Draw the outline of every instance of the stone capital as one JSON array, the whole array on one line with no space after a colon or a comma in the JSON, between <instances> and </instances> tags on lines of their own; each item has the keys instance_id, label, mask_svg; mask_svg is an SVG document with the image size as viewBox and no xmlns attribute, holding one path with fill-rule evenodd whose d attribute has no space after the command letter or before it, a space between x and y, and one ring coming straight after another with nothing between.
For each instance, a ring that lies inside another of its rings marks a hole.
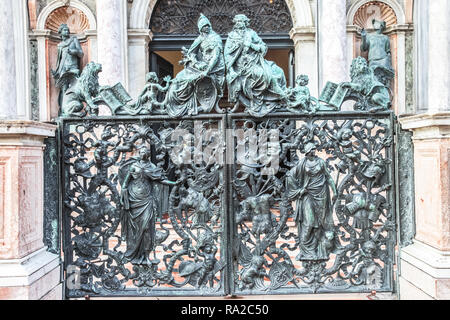
<instances>
[{"instance_id":1,"label":"stone capital","mask_svg":"<svg viewBox=\"0 0 450 320\"><path fill-rule=\"evenodd\" d=\"M9 120L5 121L0 121L0 145L12 145L16 146L19 145L23 145L42 146L43 141L46 137L50 137L55 135L56 125L45 123L33 121L13 120Z\"/></svg>"},{"instance_id":2,"label":"stone capital","mask_svg":"<svg viewBox=\"0 0 450 320\"><path fill-rule=\"evenodd\" d=\"M414 132L413 140L434 139L450 139L450 112L442 112L440 113L427 113L409 116L400 116L399 121L403 129Z\"/></svg>"},{"instance_id":3,"label":"stone capital","mask_svg":"<svg viewBox=\"0 0 450 320\"><path fill-rule=\"evenodd\" d=\"M312 42L315 41L316 32L316 28L314 27L297 27L292 29L291 28L290 34L289 32L290 37L294 42L294 44L297 44L297 42L302 41Z\"/></svg>"},{"instance_id":4,"label":"stone capital","mask_svg":"<svg viewBox=\"0 0 450 320\"><path fill-rule=\"evenodd\" d=\"M130 45L138 45L142 44L143 45L147 45L153 38L153 33L148 29L128 29L128 41Z\"/></svg>"}]
</instances>

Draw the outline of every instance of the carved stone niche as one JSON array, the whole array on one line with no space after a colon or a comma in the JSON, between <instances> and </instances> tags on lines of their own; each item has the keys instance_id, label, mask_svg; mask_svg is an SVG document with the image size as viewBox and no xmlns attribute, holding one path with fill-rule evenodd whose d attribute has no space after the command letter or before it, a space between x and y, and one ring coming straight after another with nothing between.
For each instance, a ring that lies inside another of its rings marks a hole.
<instances>
[{"instance_id":1,"label":"carved stone niche","mask_svg":"<svg viewBox=\"0 0 450 320\"><path fill-rule=\"evenodd\" d=\"M46 23L46 28L57 33L59 28L61 24L67 24L72 33L76 34L80 34L89 29L90 25L88 19L84 13L79 9L68 6L69 7L61 7L52 12L48 17Z\"/></svg>"},{"instance_id":2,"label":"carved stone niche","mask_svg":"<svg viewBox=\"0 0 450 320\"><path fill-rule=\"evenodd\" d=\"M50 36L47 40L46 53L46 65L50 67L47 69L55 69L58 55L58 45L61 40L58 31L61 24L67 24L70 30L71 34L77 35L84 53L84 56L81 62L80 71L90 60L90 41L84 32L91 29L87 16L79 9L69 6L65 6L56 9L48 16L45 25L45 29L50 30ZM51 83L47 88L49 119L57 118L59 110L58 100L59 90L56 86L55 81L48 70L47 77L47 83Z\"/></svg>"},{"instance_id":3,"label":"carved stone niche","mask_svg":"<svg viewBox=\"0 0 450 320\"><path fill-rule=\"evenodd\" d=\"M353 22L354 25L362 29L363 28L372 33L374 29L372 25L372 21L373 19L385 21L387 29L397 24L397 19L396 15L394 11L390 6L385 3L378 1L371 1L361 6L357 11L354 17ZM362 56L367 59L368 52L361 52L360 48L361 44L361 37L359 34L355 34L354 41L354 59L358 56ZM392 36L390 34L391 46L392 51L395 47L395 42ZM392 55L394 58L394 51Z\"/></svg>"}]
</instances>

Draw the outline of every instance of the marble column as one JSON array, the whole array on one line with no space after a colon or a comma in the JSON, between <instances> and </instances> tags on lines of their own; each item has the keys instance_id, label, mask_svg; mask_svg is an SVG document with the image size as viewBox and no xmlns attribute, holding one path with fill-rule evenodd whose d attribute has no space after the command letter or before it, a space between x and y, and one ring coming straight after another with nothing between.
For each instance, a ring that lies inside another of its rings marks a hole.
<instances>
[{"instance_id":1,"label":"marble column","mask_svg":"<svg viewBox=\"0 0 450 320\"><path fill-rule=\"evenodd\" d=\"M316 31L315 27L312 26L308 27L301 27L293 28L290 33L290 36L294 43L295 53L295 75L307 74L309 78L309 88L312 95L318 98L319 94L317 71L317 58L316 35Z\"/></svg>"},{"instance_id":2,"label":"marble column","mask_svg":"<svg viewBox=\"0 0 450 320\"><path fill-rule=\"evenodd\" d=\"M450 110L450 92L448 89L450 85L450 33L448 26L448 16L450 8L450 3L445 0L428 1L426 0L417 0L414 5L415 9L415 21L416 43L417 48L416 57L416 89L417 111L437 112Z\"/></svg>"},{"instance_id":3,"label":"marble column","mask_svg":"<svg viewBox=\"0 0 450 320\"><path fill-rule=\"evenodd\" d=\"M448 26L448 22L450 10L450 2L446 0L434 0L428 2L428 12L429 16L428 21L428 75L429 79L428 90L428 110L435 112L450 110L450 31Z\"/></svg>"},{"instance_id":4,"label":"marble column","mask_svg":"<svg viewBox=\"0 0 450 320\"><path fill-rule=\"evenodd\" d=\"M319 89L322 90L327 81L338 83L349 79L347 61L347 43L346 20L346 0L319 0L318 34L319 48Z\"/></svg>"},{"instance_id":5,"label":"marble column","mask_svg":"<svg viewBox=\"0 0 450 320\"><path fill-rule=\"evenodd\" d=\"M122 0L96 0L97 10L97 40L98 62L102 65L103 71L99 74L100 85L114 85L120 81L127 90L128 88L128 70L127 57L128 53L127 26L127 2Z\"/></svg>"},{"instance_id":6,"label":"marble column","mask_svg":"<svg viewBox=\"0 0 450 320\"><path fill-rule=\"evenodd\" d=\"M0 94L1 98L0 103L0 119L15 119L17 114L16 74L15 52L14 29L13 0L2 0L0 3L0 73Z\"/></svg>"},{"instance_id":7,"label":"marble column","mask_svg":"<svg viewBox=\"0 0 450 320\"><path fill-rule=\"evenodd\" d=\"M151 31L147 29L128 29L128 45L129 43L128 53L129 86L129 93L132 98L137 98L145 86L145 79L146 75L149 71L149 52L148 47L150 40L151 42L152 35Z\"/></svg>"},{"instance_id":8,"label":"marble column","mask_svg":"<svg viewBox=\"0 0 450 320\"><path fill-rule=\"evenodd\" d=\"M16 81L17 103L17 119L31 119L30 88L30 61L29 40L28 36L29 28L29 19L26 1L13 1L14 32L15 50Z\"/></svg>"}]
</instances>

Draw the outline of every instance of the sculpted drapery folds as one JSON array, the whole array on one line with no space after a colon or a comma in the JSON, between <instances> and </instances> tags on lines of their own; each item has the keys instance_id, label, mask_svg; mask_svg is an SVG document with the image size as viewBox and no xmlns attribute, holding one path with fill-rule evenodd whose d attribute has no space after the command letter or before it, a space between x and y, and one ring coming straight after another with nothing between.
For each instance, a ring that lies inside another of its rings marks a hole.
<instances>
[{"instance_id":1,"label":"sculpted drapery folds","mask_svg":"<svg viewBox=\"0 0 450 320\"><path fill-rule=\"evenodd\" d=\"M295 200L295 210L294 219L298 227L298 231L300 250L297 260L302 261L317 261L329 259L328 244L333 241L335 237L334 233L332 201L330 190L331 187L335 196L337 193L335 183L327 169L325 161L315 155L316 148L313 142L308 142L305 146L305 152L306 156L287 174L286 185L287 198L290 200Z\"/></svg>"},{"instance_id":2,"label":"sculpted drapery folds","mask_svg":"<svg viewBox=\"0 0 450 320\"><path fill-rule=\"evenodd\" d=\"M155 225L156 219L161 210L161 199L163 191L163 185L175 185L175 183L164 179L164 174L162 169L157 167L149 160L150 154L149 150L145 146L139 150L139 156L133 158L128 161L120 168L122 180L121 201L124 211L121 218L122 232L122 237L126 240L127 246L125 257L134 264L150 264L149 256L155 247L155 241L156 229Z\"/></svg>"},{"instance_id":3,"label":"sculpted drapery folds","mask_svg":"<svg viewBox=\"0 0 450 320\"><path fill-rule=\"evenodd\" d=\"M225 60L227 68L227 79L229 94L229 101L233 103L239 102L243 104L251 115L259 117L266 115L278 107L286 104L286 80L283 70L273 62L264 59L268 49L266 44L262 40L252 29L248 28L249 19L244 15L236 15L234 19L235 24L233 30L229 33L225 48Z\"/></svg>"},{"instance_id":4,"label":"sculpted drapery folds","mask_svg":"<svg viewBox=\"0 0 450 320\"><path fill-rule=\"evenodd\" d=\"M175 118L185 115L196 115L201 112L209 113L214 107L218 107L218 102L223 94L223 88L225 73L225 66L223 58L223 47L221 37L213 30L210 22L205 15L201 15L198 22L198 26L200 34L195 40L189 49L183 48L184 59L180 62L186 67L176 77L170 87L165 100L166 111L170 116Z\"/></svg>"}]
</instances>

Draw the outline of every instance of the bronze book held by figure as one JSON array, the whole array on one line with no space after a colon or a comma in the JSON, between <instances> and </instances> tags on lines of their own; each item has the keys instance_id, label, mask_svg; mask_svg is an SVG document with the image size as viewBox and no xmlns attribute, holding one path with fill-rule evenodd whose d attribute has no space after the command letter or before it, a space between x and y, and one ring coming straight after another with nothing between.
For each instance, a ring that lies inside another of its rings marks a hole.
<instances>
[{"instance_id":1,"label":"bronze book held by figure","mask_svg":"<svg viewBox=\"0 0 450 320\"><path fill-rule=\"evenodd\" d=\"M348 89L344 88L341 86L332 82L327 82L326 86L325 87L320 96L319 101L324 102L331 106L335 107L336 109L340 108L347 94L348 90Z\"/></svg>"},{"instance_id":2,"label":"bronze book held by figure","mask_svg":"<svg viewBox=\"0 0 450 320\"><path fill-rule=\"evenodd\" d=\"M118 83L112 87L108 87L105 89L100 91L100 96L103 101L110 107L114 114L117 109L125 105L132 100L132 99L126 91L121 83Z\"/></svg>"}]
</instances>

